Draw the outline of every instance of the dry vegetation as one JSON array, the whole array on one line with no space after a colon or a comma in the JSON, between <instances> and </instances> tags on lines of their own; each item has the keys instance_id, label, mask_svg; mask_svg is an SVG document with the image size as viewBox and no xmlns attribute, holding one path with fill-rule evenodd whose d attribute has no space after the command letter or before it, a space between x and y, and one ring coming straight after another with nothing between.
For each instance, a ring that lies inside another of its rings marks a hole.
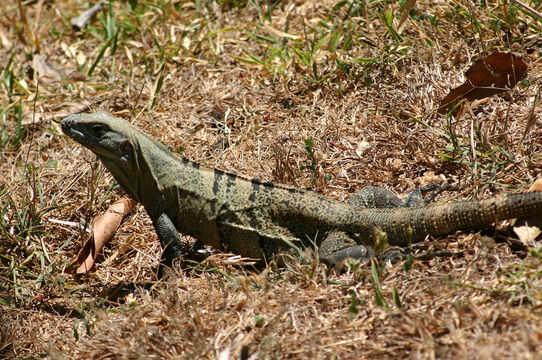
<instances>
[{"instance_id":1,"label":"dry vegetation","mask_svg":"<svg viewBox=\"0 0 542 360\"><path fill-rule=\"evenodd\" d=\"M386 187L404 196L417 186L444 181L460 186L460 191L443 193L437 201L477 198L527 189L542 171L540 17L513 2L418 2L402 26L398 22L405 13L404 2L343 0L262 2L257 0L116 2L106 5L83 30L73 31L68 21L89 7L88 1L3 1L0 22L0 357L15 358L311 358L325 359L384 358L538 358L542 352L542 250L518 245L506 231L462 234L427 242L420 252L447 249L452 256L385 266L352 264L343 272L330 271L314 258L283 268L252 269L241 260L221 253L192 269L176 270L163 280L154 276L161 250L149 220L140 207L126 220L90 275L78 278L68 272L66 265L76 254L86 236L75 224L86 224L123 193L93 155L61 134L58 121L69 112L105 110L130 119L190 159L233 172L309 188L342 201L366 184ZM464 73L473 61L496 50L516 52L530 65L528 75L511 91L466 105L453 119L436 113L439 99L464 80ZM532 8L542 11L539 0L524 0ZM39 54L50 66L39 65Z\"/></svg>"}]
</instances>

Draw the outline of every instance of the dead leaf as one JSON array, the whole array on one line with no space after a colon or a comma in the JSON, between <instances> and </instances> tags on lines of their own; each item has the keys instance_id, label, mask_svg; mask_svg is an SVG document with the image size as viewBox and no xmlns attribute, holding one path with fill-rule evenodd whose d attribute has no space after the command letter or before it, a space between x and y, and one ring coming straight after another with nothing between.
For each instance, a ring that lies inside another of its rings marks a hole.
<instances>
[{"instance_id":1,"label":"dead leaf","mask_svg":"<svg viewBox=\"0 0 542 360\"><path fill-rule=\"evenodd\" d=\"M46 79L59 80L63 79L61 73L55 69L49 64L45 60L40 54L34 54L32 62L32 66L34 70L40 77Z\"/></svg>"},{"instance_id":2,"label":"dead leaf","mask_svg":"<svg viewBox=\"0 0 542 360\"><path fill-rule=\"evenodd\" d=\"M542 191L542 178L538 179L530 186L528 192L541 191Z\"/></svg>"},{"instance_id":3,"label":"dead leaf","mask_svg":"<svg viewBox=\"0 0 542 360\"><path fill-rule=\"evenodd\" d=\"M518 226L517 223L513 228L514 232L518 237L522 244L528 247L534 247L536 244L536 238L540 235L541 231L542 223L541 219L537 218L531 218L527 219L518 219L518 222L521 222L523 224ZM536 225L532 222L536 222Z\"/></svg>"},{"instance_id":4,"label":"dead leaf","mask_svg":"<svg viewBox=\"0 0 542 360\"><path fill-rule=\"evenodd\" d=\"M78 31L84 28L89 20L99 11L102 9L104 4L101 1L86 11L84 12L79 16L75 18L71 19L70 24L71 24L73 29L77 31Z\"/></svg>"},{"instance_id":5,"label":"dead leaf","mask_svg":"<svg viewBox=\"0 0 542 360\"><path fill-rule=\"evenodd\" d=\"M36 124L41 122L48 121L52 121L56 120L61 119L69 115L76 113L84 112L92 108L96 103L91 102L85 99L82 99L77 102L66 102L55 104L45 107L44 112L38 112L26 114L23 118L22 123L24 125Z\"/></svg>"},{"instance_id":6,"label":"dead leaf","mask_svg":"<svg viewBox=\"0 0 542 360\"><path fill-rule=\"evenodd\" d=\"M406 21L409 17L410 16L410 12L415 5L416 4L416 0L406 0L405 3L402 16L397 26L397 30L399 34L401 34L406 23Z\"/></svg>"},{"instance_id":7,"label":"dead leaf","mask_svg":"<svg viewBox=\"0 0 542 360\"><path fill-rule=\"evenodd\" d=\"M513 88L524 75L528 68L524 61L519 56L509 52L501 52L497 51L482 59L477 60L466 73L467 81L460 86L450 91L450 93L441 100L440 105L437 111L441 114L446 114L459 102L464 99L471 101L488 97Z\"/></svg>"},{"instance_id":8,"label":"dead leaf","mask_svg":"<svg viewBox=\"0 0 542 360\"><path fill-rule=\"evenodd\" d=\"M2 28L0 28L0 44L2 44L2 47L6 48L10 48L12 46L12 42L8 37L4 29Z\"/></svg>"},{"instance_id":9,"label":"dead leaf","mask_svg":"<svg viewBox=\"0 0 542 360\"><path fill-rule=\"evenodd\" d=\"M392 165L392 170L395 174L396 173L400 170L403 165L403 163L401 159L396 158L396 159L393 160Z\"/></svg>"},{"instance_id":10,"label":"dead leaf","mask_svg":"<svg viewBox=\"0 0 542 360\"><path fill-rule=\"evenodd\" d=\"M364 140L363 140L359 142L355 150L356 154L360 157L368 150L372 147L371 146L370 143Z\"/></svg>"},{"instance_id":11,"label":"dead leaf","mask_svg":"<svg viewBox=\"0 0 542 360\"><path fill-rule=\"evenodd\" d=\"M135 205L136 201L126 197L118 200L108 208L105 214L95 217L93 223L93 227L91 235L84 245L71 265L76 264L80 266L74 271L78 274L86 273L92 269L98 254L103 247L115 234L121 222L128 213Z\"/></svg>"},{"instance_id":12,"label":"dead leaf","mask_svg":"<svg viewBox=\"0 0 542 360\"><path fill-rule=\"evenodd\" d=\"M518 218L514 223L513 230L516 234L523 245L527 247L532 247L536 245L536 239L542 232L542 218L538 216L530 216L532 217ZM542 178L535 181L529 188L528 192L542 191Z\"/></svg>"}]
</instances>

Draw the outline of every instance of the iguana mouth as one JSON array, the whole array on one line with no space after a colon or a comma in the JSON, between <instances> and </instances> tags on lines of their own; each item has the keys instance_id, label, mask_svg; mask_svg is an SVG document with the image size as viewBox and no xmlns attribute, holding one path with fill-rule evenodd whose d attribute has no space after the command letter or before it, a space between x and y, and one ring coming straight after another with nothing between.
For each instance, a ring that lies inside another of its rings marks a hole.
<instances>
[{"instance_id":1,"label":"iguana mouth","mask_svg":"<svg viewBox=\"0 0 542 360\"><path fill-rule=\"evenodd\" d=\"M96 139L84 133L84 131L78 130L77 127L79 124L77 118L81 116L79 114L75 114L67 117L61 121L61 128L64 134L70 137L85 146L89 145L93 145L97 143Z\"/></svg>"},{"instance_id":2,"label":"iguana mouth","mask_svg":"<svg viewBox=\"0 0 542 360\"><path fill-rule=\"evenodd\" d=\"M66 126L62 126L62 129L65 134L69 136L78 140L86 138L84 134L81 132L73 128L70 128Z\"/></svg>"}]
</instances>

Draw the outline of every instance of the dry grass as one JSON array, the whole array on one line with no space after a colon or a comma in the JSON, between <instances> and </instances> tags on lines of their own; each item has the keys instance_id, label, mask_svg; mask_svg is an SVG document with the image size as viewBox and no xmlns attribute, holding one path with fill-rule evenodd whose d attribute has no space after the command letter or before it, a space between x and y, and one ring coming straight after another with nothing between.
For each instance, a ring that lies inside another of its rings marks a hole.
<instances>
[{"instance_id":1,"label":"dry grass","mask_svg":"<svg viewBox=\"0 0 542 360\"><path fill-rule=\"evenodd\" d=\"M482 6L469 1L433 3L420 1L399 36L396 26L404 10L395 1L282 1L273 8L256 1L164 2L140 3L132 10L128 2L116 2L102 10L84 31L73 32L68 20L87 8L87 2L23 1L24 17L14 0L2 5L0 21L0 235L0 358L229 358L390 358L539 358L542 353L542 255L539 249L518 249L506 242L506 233L461 234L427 243L426 249L448 249L452 257L380 267L380 287L376 286L370 267L354 265L342 273L330 271L314 260L281 268L254 269L233 257L220 254L191 270L176 270L161 281L154 276L161 250L149 220L141 207L125 222L89 276L77 278L65 271L66 264L78 251L86 235L76 226L51 220L87 223L122 193L92 154L61 135L58 122L68 112L105 110L130 119L191 159L241 174L310 188L342 201L366 184L379 185L407 195L415 187L436 181L461 185L461 192L443 194L439 200L463 199L525 189L538 177L542 167L540 19L516 6L494 1ZM474 60L497 49L517 52L529 65L529 74L514 90L477 102L453 122L435 113L440 98L463 81L463 74ZM38 78L32 66L36 51L58 69L61 79ZM527 1L531 7L542 10L538 1ZM388 10L396 19L385 25ZM394 287L401 301L394 301Z\"/></svg>"}]
</instances>

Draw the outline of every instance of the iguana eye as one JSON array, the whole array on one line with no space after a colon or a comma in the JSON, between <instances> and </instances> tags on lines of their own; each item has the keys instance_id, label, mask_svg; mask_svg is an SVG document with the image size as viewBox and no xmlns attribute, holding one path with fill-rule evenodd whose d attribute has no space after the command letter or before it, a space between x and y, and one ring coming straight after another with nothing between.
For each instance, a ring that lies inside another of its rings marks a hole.
<instances>
[{"instance_id":1,"label":"iguana eye","mask_svg":"<svg viewBox=\"0 0 542 360\"><path fill-rule=\"evenodd\" d=\"M100 124L94 124L96 125L92 125L92 131L95 135L96 136L102 136L107 130L105 126Z\"/></svg>"}]
</instances>

